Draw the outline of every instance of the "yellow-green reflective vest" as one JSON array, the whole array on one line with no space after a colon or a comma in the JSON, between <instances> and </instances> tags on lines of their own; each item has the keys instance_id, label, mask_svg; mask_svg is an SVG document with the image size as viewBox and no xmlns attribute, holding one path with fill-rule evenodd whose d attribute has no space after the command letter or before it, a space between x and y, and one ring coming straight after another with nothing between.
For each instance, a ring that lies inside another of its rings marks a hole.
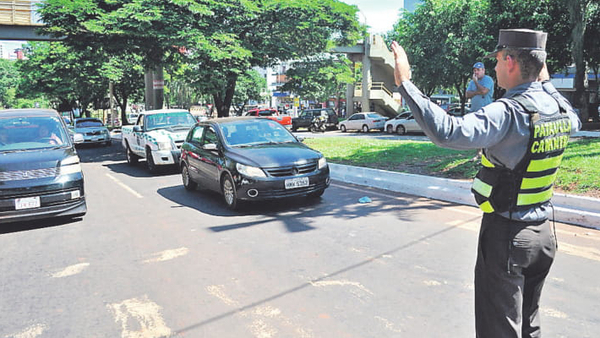
<instances>
[{"instance_id":1,"label":"yellow-green reflective vest","mask_svg":"<svg viewBox=\"0 0 600 338\"><path fill-rule=\"evenodd\" d=\"M568 143L571 130L571 122L566 113L566 108L559 102L560 112L551 116L542 117L531 102L521 95L510 98L519 103L530 116L530 138L525 156L513 170L495 165L483 154L481 162L482 166L473 181L472 191L479 206L485 213L515 211L528 208L548 202L552 196L552 188L562 159L563 153Z\"/></svg>"}]
</instances>

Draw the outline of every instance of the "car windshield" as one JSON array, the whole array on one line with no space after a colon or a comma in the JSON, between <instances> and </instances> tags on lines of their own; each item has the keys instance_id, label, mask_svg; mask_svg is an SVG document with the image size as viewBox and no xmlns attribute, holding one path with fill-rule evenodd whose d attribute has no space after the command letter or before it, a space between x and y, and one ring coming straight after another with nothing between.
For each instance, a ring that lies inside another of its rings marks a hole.
<instances>
[{"instance_id":1,"label":"car windshield","mask_svg":"<svg viewBox=\"0 0 600 338\"><path fill-rule=\"evenodd\" d=\"M276 111L272 111L266 110L264 111L259 111L259 116L272 116L277 114Z\"/></svg>"},{"instance_id":2,"label":"car windshield","mask_svg":"<svg viewBox=\"0 0 600 338\"><path fill-rule=\"evenodd\" d=\"M161 129L166 128L171 128L171 129L180 127L183 128L189 128L193 126L196 122L193 116L188 112L171 112L165 113L151 114L147 116L146 125L147 130Z\"/></svg>"},{"instance_id":3,"label":"car windshield","mask_svg":"<svg viewBox=\"0 0 600 338\"><path fill-rule=\"evenodd\" d=\"M99 120L83 120L79 121L76 121L76 128L80 128L99 127L103 127L103 123Z\"/></svg>"},{"instance_id":4,"label":"car windshield","mask_svg":"<svg viewBox=\"0 0 600 338\"><path fill-rule=\"evenodd\" d=\"M61 147L69 145L68 136L59 118L50 116L38 116L34 117L22 117L0 118L0 152L11 151L17 151L37 149Z\"/></svg>"},{"instance_id":5,"label":"car windshield","mask_svg":"<svg viewBox=\"0 0 600 338\"><path fill-rule=\"evenodd\" d=\"M273 144L297 142L294 136L280 124L271 120L255 119L257 120L246 120L223 124L220 125L221 132L226 143L231 146L238 147L262 144Z\"/></svg>"}]
</instances>

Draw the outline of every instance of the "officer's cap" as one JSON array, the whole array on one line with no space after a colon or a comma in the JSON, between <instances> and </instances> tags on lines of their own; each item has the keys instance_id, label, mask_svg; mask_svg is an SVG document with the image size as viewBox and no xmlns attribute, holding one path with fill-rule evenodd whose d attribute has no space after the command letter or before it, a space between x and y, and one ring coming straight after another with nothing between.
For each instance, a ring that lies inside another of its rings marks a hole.
<instances>
[{"instance_id":1,"label":"officer's cap","mask_svg":"<svg viewBox=\"0 0 600 338\"><path fill-rule=\"evenodd\" d=\"M473 66L474 69L477 68L485 69L485 67L483 63L481 62L476 62Z\"/></svg>"},{"instance_id":2,"label":"officer's cap","mask_svg":"<svg viewBox=\"0 0 600 338\"><path fill-rule=\"evenodd\" d=\"M486 56L488 58L495 57L498 52L506 48L530 50L534 50L545 51L547 37L547 33L540 31L536 31L528 29L501 29L499 35L498 43L495 50Z\"/></svg>"}]
</instances>

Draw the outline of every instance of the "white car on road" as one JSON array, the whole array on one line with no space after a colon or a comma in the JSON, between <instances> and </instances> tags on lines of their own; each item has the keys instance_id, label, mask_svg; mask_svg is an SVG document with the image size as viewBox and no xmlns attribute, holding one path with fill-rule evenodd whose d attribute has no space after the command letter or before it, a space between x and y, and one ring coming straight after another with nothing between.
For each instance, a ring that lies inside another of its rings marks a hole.
<instances>
[{"instance_id":1,"label":"white car on road","mask_svg":"<svg viewBox=\"0 0 600 338\"><path fill-rule=\"evenodd\" d=\"M392 119L386 123L386 131L389 133L394 131L399 134L403 135L409 132L422 132L422 130L414 118L415 117L411 114L405 118L397 119Z\"/></svg>"},{"instance_id":2,"label":"white car on road","mask_svg":"<svg viewBox=\"0 0 600 338\"><path fill-rule=\"evenodd\" d=\"M386 121L385 124L385 131L390 134L395 132L396 130L397 125L398 121L403 120L412 115L413 114L409 111L398 114L396 117L395 117Z\"/></svg>"},{"instance_id":3,"label":"white car on road","mask_svg":"<svg viewBox=\"0 0 600 338\"><path fill-rule=\"evenodd\" d=\"M356 130L364 132L368 132L372 129L378 129L382 131L384 130L384 126L386 121L386 117L374 112L365 112L361 113L356 113L352 115L346 120L339 122L339 128L341 132L345 132L348 130Z\"/></svg>"}]
</instances>

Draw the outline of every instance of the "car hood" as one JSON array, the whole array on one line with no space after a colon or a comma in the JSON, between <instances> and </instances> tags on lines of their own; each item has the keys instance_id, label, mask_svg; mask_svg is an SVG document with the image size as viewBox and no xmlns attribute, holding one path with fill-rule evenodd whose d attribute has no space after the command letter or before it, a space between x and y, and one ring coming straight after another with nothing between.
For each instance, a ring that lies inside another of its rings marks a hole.
<instances>
[{"instance_id":1,"label":"car hood","mask_svg":"<svg viewBox=\"0 0 600 338\"><path fill-rule=\"evenodd\" d=\"M109 130L105 127L84 127L82 128L74 128L75 132L80 133L86 133L100 131L107 131Z\"/></svg>"},{"instance_id":2,"label":"car hood","mask_svg":"<svg viewBox=\"0 0 600 338\"><path fill-rule=\"evenodd\" d=\"M8 171L29 170L53 168L59 166L60 162L68 157L77 155L76 151L70 147L63 147L65 148L51 149L40 149L24 151L6 152L0 152L0 172Z\"/></svg>"},{"instance_id":3,"label":"car hood","mask_svg":"<svg viewBox=\"0 0 600 338\"><path fill-rule=\"evenodd\" d=\"M308 162L317 160L323 156L320 153L312 149L301 143L282 143L284 144L265 145L243 148L229 148L228 156L236 161L241 163L264 168L284 166Z\"/></svg>"},{"instance_id":4,"label":"car hood","mask_svg":"<svg viewBox=\"0 0 600 338\"><path fill-rule=\"evenodd\" d=\"M189 132L189 128L178 128L173 131L166 129L151 130L146 133L148 137L154 138L158 142L162 141L166 141L183 142Z\"/></svg>"}]
</instances>

